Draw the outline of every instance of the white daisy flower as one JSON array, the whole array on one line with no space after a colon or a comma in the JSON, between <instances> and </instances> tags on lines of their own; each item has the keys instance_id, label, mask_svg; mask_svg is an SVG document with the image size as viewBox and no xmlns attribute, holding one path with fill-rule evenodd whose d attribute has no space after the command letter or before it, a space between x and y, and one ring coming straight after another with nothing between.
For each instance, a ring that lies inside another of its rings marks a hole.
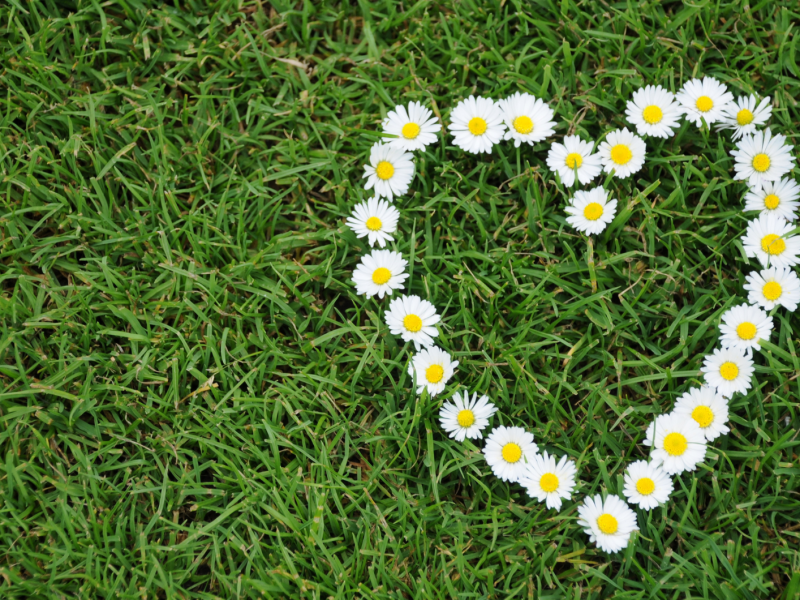
<instances>
[{"instance_id":1,"label":"white daisy flower","mask_svg":"<svg viewBox=\"0 0 800 600\"><path fill-rule=\"evenodd\" d=\"M705 356L702 370L706 383L711 387L715 388L719 394L726 398L730 398L735 392L746 393L751 386L751 378L754 371L754 365L752 359L746 356L742 351L732 348L715 350L713 354Z\"/></svg>"},{"instance_id":2,"label":"white daisy flower","mask_svg":"<svg viewBox=\"0 0 800 600\"><path fill-rule=\"evenodd\" d=\"M444 403L440 410L440 422L443 429L448 432L449 436L461 443L465 438L474 439L482 439L482 431L488 424L490 417L494 415L497 409L489 400L487 396L483 394L479 399L477 393L473 394L471 399L468 391L463 391L460 396L458 392L451 398L452 403Z\"/></svg>"},{"instance_id":3,"label":"white daisy flower","mask_svg":"<svg viewBox=\"0 0 800 600\"><path fill-rule=\"evenodd\" d=\"M394 196L400 196L407 193L415 171L412 155L390 144L378 142L372 146L369 160L370 164L365 165L365 173L362 177L367 178L366 191L374 187L377 198L385 197L391 201Z\"/></svg>"},{"instance_id":4,"label":"white daisy flower","mask_svg":"<svg viewBox=\"0 0 800 600\"><path fill-rule=\"evenodd\" d=\"M549 168L554 172L558 173L563 185L570 187L574 184L576 176L580 184L588 184L600 174L602 166L599 154L593 153L593 144L582 140L577 135L564 137L563 143L552 143L546 162Z\"/></svg>"},{"instance_id":5,"label":"white daisy flower","mask_svg":"<svg viewBox=\"0 0 800 600\"><path fill-rule=\"evenodd\" d=\"M609 193L600 186L587 191L580 190L576 191L574 197L570 199L570 205L565 208L565 212L569 215L566 220L575 229L588 235L601 233L613 219L616 213L617 199L608 200Z\"/></svg>"},{"instance_id":6,"label":"white daisy flower","mask_svg":"<svg viewBox=\"0 0 800 600\"><path fill-rule=\"evenodd\" d=\"M433 346L416 353L408 367L408 372L412 377L416 373L417 394L422 394L423 390L427 388L428 394L432 397L438 394L444 390L447 382L453 375L460 361L452 361L449 353L435 346Z\"/></svg>"},{"instance_id":7,"label":"white daisy flower","mask_svg":"<svg viewBox=\"0 0 800 600\"><path fill-rule=\"evenodd\" d=\"M790 312L795 311L800 301L800 279L791 268L772 267L758 272L752 272L747 275L744 289L749 291L748 301L761 306L767 310L771 310L776 306L782 306Z\"/></svg>"},{"instance_id":8,"label":"white daisy flower","mask_svg":"<svg viewBox=\"0 0 800 600\"><path fill-rule=\"evenodd\" d=\"M400 253L387 250L375 250L368 254L363 256L353 275L352 280L356 285L357 295L365 294L369 297L377 295L382 299L386 294L391 295L395 289L400 289L404 287L403 283L408 276L404 271L407 264Z\"/></svg>"},{"instance_id":9,"label":"white daisy flower","mask_svg":"<svg viewBox=\"0 0 800 600\"><path fill-rule=\"evenodd\" d=\"M769 128L750 134L744 135L737 145L736 149L729 152L735 159L735 179L748 181L750 186L755 187L763 186L765 182L777 180L792 170L794 161L795 160L791 153L793 146L787 144L785 136L780 134L772 135Z\"/></svg>"},{"instance_id":10,"label":"white daisy flower","mask_svg":"<svg viewBox=\"0 0 800 600\"><path fill-rule=\"evenodd\" d=\"M389 112L383 122L383 129L384 133L398 136L393 139L387 140L388 144L405 151L424 150L427 146L436 142L438 137L436 134L440 131L441 127L431 111L418 102L410 102L407 107L400 105L396 106L394 110Z\"/></svg>"},{"instance_id":11,"label":"white daisy flower","mask_svg":"<svg viewBox=\"0 0 800 600\"><path fill-rule=\"evenodd\" d=\"M639 171L644 163L646 151L646 143L640 138L625 128L611 131L599 146L598 151L605 172L609 173L613 170L616 177L623 179Z\"/></svg>"},{"instance_id":12,"label":"white daisy flower","mask_svg":"<svg viewBox=\"0 0 800 600\"><path fill-rule=\"evenodd\" d=\"M437 313L433 304L415 295L397 297L391 301L385 317L386 322L392 334L401 336L404 342L413 342L417 351L422 347L429 347L434 345L433 338L438 336L438 331L435 326L440 321L440 317Z\"/></svg>"},{"instance_id":13,"label":"white daisy flower","mask_svg":"<svg viewBox=\"0 0 800 600\"><path fill-rule=\"evenodd\" d=\"M721 334L720 343L723 348L735 348L742 351L748 356L752 356L753 349L760 349L760 341L769 339L773 326L773 320L766 312L759 308L746 304L741 304L730 309L723 314L721 318L720 330Z\"/></svg>"},{"instance_id":14,"label":"white daisy flower","mask_svg":"<svg viewBox=\"0 0 800 600\"><path fill-rule=\"evenodd\" d=\"M545 452L540 455L535 455L527 465L525 472L518 482L527 489L528 495L546 503L547 508L559 510L562 504L562 499L569 499L575 484L575 478L577 471L575 464L564 455L557 464L554 457Z\"/></svg>"},{"instance_id":15,"label":"white daisy flower","mask_svg":"<svg viewBox=\"0 0 800 600\"><path fill-rule=\"evenodd\" d=\"M499 105L492 99L471 96L461 101L453 110L450 116L451 122L448 128L454 137L454 144L468 152L476 154L483 152L490 153L494 144L499 143L502 139L506 128L503 122L503 113Z\"/></svg>"},{"instance_id":16,"label":"white daisy flower","mask_svg":"<svg viewBox=\"0 0 800 600\"><path fill-rule=\"evenodd\" d=\"M648 427L644 444L653 447L651 458L654 463L662 467L665 472L670 475L694 470L697 464L704 460L706 451L706 438L698 423L689 416L672 414L659 415Z\"/></svg>"},{"instance_id":17,"label":"white daisy flower","mask_svg":"<svg viewBox=\"0 0 800 600\"><path fill-rule=\"evenodd\" d=\"M649 85L634 92L631 99L627 103L626 113L628 121L634 125L639 134L662 138L668 138L674 134L674 130L679 127L682 114L680 107L675 100L675 95L660 86Z\"/></svg>"},{"instance_id":18,"label":"white daisy flower","mask_svg":"<svg viewBox=\"0 0 800 600\"><path fill-rule=\"evenodd\" d=\"M702 127L703 118L709 126L723 118L725 109L729 103L733 102L733 96L722 83L711 77L704 77L703 80L693 79L685 83L682 89L676 96L687 119L695 123L696 127Z\"/></svg>"},{"instance_id":19,"label":"white daisy flower","mask_svg":"<svg viewBox=\"0 0 800 600\"><path fill-rule=\"evenodd\" d=\"M640 460L629 465L625 473L623 493L626 497L629 503L637 505L644 510L650 510L667 501L673 490L673 483L671 477L658 465L652 462Z\"/></svg>"},{"instance_id":20,"label":"white daisy flower","mask_svg":"<svg viewBox=\"0 0 800 600\"><path fill-rule=\"evenodd\" d=\"M770 118L772 110L769 97L762 99L759 103L753 94L748 97L741 97L737 100L730 103L725 107L719 123L715 129L719 130L733 129L732 140L737 140L743 135L755 132L757 126L763 125Z\"/></svg>"},{"instance_id":21,"label":"white daisy flower","mask_svg":"<svg viewBox=\"0 0 800 600\"><path fill-rule=\"evenodd\" d=\"M751 188L745 196L745 211L758 210L764 214L768 213L775 214L789 221L797 219L795 212L800 204L797 200L800 195L800 187L793 179L783 178L776 182L767 181L760 187Z\"/></svg>"},{"instance_id":22,"label":"white daisy flower","mask_svg":"<svg viewBox=\"0 0 800 600\"><path fill-rule=\"evenodd\" d=\"M362 203L355 206L352 216L345 222L354 232L358 238L366 236L371 247L377 242L380 247L384 247L385 243L393 239L392 235L396 230L400 212L394 207L384 200L373 197Z\"/></svg>"},{"instance_id":23,"label":"white daisy flower","mask_svg":"<svg viewBox=\"0 0 800 600\"><path fill-rule=\"evenodd\" d=\"M627 546L633 532L638 530L636 514L623 500L616 496L608 496L604 501L600 495L585 498L584 504L579 507L577 524L582 527L592 542L596 542L597 546L607 552L612 553L621 550Z\"/></svg>"},{"instance_id":24,"label":"white daisy flower","mask_svg":"<svg viewBox=\"0 0 800 600\"><path fill-rule=\"evenodd\" d=\"M513 140L515 148L524 143L533 144L553 135L554 131L553 111L546 103L529 94L518 92L498 103L503 113L503 119L507 129L504 135L504 140Z\"/></svg>"},{"instance_id":25,"label":"white daisy flower","mask_svg":"<svg viewBox=\"0 0 800 600\"><path fill-rule=\"evenodd\" d=\"M798 264L800 251L800 237L787 235L795 228L784 219L773 214L763 214L754 220L750 221L742 240L745 253L748 257L757 257L763 266L788 267Z\"/></svg>"},{"instance_id":26,"label":"white daisy flower","mask_svg":"<svg viewBox=\"0 0 800 600\"><path fill-rule=\"evenodd\" d=\"M487 436L483 452L486 460L495 475L504 481L517 482L525 473L526 465L531 462L538 452L538 447L534 441L534 436L520 427L512 427L498 426Z\"/></svg>"},{"instance_id":27,"label":"white daisy flower","mask_svg":"<svg viewBox=\"0 0 800 600\"><path fill-rule=\"evenodd\" d=\"M713 441L722 434L726 434L730 431L727 425L728 417L728 401L713 389L707 386L702 386L698 388L692 388L677 399L674 409L673 414L690 417L696 422L702 431L707 441Z\"/></svg>"}]
</instances>

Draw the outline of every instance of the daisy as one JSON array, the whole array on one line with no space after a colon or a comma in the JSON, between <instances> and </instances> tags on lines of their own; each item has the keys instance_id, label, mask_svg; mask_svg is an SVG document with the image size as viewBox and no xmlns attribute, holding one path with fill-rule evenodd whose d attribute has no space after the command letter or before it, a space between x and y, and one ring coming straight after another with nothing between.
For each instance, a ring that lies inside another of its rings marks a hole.
<instances>
[{"instance_id":1,"label":"daisy","mask_svg":"<svg viewBox=\"0 0 800 600\"><path fill-rule=\"evenodd\" d=\"M793 146L786 144L786 137L780 134L773 135L768 128L751 134L744 135L737 145L736 149L729 152L736 159L735 170L735 178L741 180L747 180L752 187L759 187L768 181L774 181L779 179L793 168L794 158L791 153Z\"/></svg>"},{"instance_id":2,"label":"daisy","mask_svg":"<svg viewBox=\"0 0 800 600\"><path fill-rule=\"evenodd\" d=\"M626 128L612 131L606 136L606 140L599 145L598 152L605 172L609 173L613 171L616 177L623 179L639 171L644 163L646 148L645 142Z\"/></svg>"},{"instance_id":3,"label":"daisy","mask_svg":"<svg viewBox=\"0 0 800 600\"><path fill-rule=\"evenodd\" d=\"M773 214L762 214L756 219L750 222L742 239L745 254L749 257L757 257L763 266L789 267L798 264L800 251L800 238L793 236L786 237L794 228L785 219Z\"/></svg>"},{"instance_id":4,"label":"daisy","mask_svg":"<svg viewBox=\"0 0 800 600\"><path fill-rule=\"evenodd\" d=\"M525 474L526 465L532 461L538 451L538 447L532 434L519 427L512 427L498 426L487 437L483 451L485 459L490 466L495 476L505 481L516 482Z\"/></svg>"},{"instance_id":5,"label":"daisy","mask_svg":"<svg viewBox=\"0 0 800 600\"><path fill-rule=\"evenodd\" d=\"M354 232L358 238L366 236L371 247L377 242L380 247L384 247L385 243L393 239L391 234L396 231L399 217L399 211L384 200L373 197L362 203L355 206L352 216L345 222Z\"/></svg>"},{"instance_id":6,"label":"daisy","mask_svg":"<svg viewBox=\"0 0 800 600\"><path fill-rule=\"evenodd\" d=\"M387 141L388 144L404 151L424 150L429 145L437 141L437 134L442 128L429 109L418 102L410 102L407 108L401 105L396 106L394 110L388 113L382 124L384 133L393 135L398 137Z\"/></svg>"},{"instance_id":7,"label":"daisy","mask_svg":"<svg viewBox=\"0 0 800 600\"><path fill-rule=\"evenodd\" d=\"M734 348L742 351L748 356L752 356L753 349L760 349L760 340L768 340L773 327L773 320L762 309L746 304L742 304L726 311L722 316L720 327L721 336L720 340L722 348Z\"/></svg>"},{"instance_id":8,"label":"daisy","mask_svg":"<svg viewBox=\"0 0 800 600\"><path fill-rule=\"evenodd\" d=\"M747 97L741 97L737 100L730 103L723 109L723 113L717 126L717 130L733 129L732 140L737 141L742 135L754 133L757 126L763 125L770 118L772 110L769 97L762 99L759 104L754 94Z\"/></svg>"},{"instance_id":9,"label":"daisy","mask_svg":"<svg viewBox=\"0 0 800 600\"><path fill-rule=\"evenodd\" d=\"M633 93L632 99L628 101L626 110L627 120L634 125L639 134L662 138L667 138L674 134L674 130L680 126L680 119L682 112L675 100L675 95L660 86L649 85L644 88L638 90Z\"/></svg>"},{"instance_id":10,"label":"daisy","mask_svg":"<svg viewBox=\"0 0 800 600\"><path fill-rule=\"evenodd\" d=\"M364 255L353 273L352 281L356 284L356 291L358 295L365 294L369 297L377 295L382 299L385 294L391 295L395 289L400 289L404 287L403 283L408 276L404 271L407 264L400 253L387 250L375 250L370 254Z\"/></svg>"},{"instance_id":11,"label":"daisy","mask_svg":"<svg viewBox=\"0 0 800 600\"><path fill-rule=\"evenodd\" d=\"M416 353L408 367L408 373L413 377L416 373L417 394L422 394L423 390L427 388L428 394L432 397L443 391L447 382L452 376L459 362L451 360L450 354L435 346L433 346Z\"/></svg>"},{"instance_id":12,"label":"daisy","mask_svg":"<svg viewBox=\"0 0 800 600\"><path fill-rule=\"evenodd\" d=\"M415 170L412 155L390 144L378 142L372 146L369 160L370 164L365 166L364 178L368 178L365 187L366 191L375 187L376 198L385 197L391 201L394 196L399 196L407 193L410 183L413 178Z\"/></svg>"},{"instance_id":13,"label":"daisy","mask_svg":"<svg viewBox=\"0 0 800 600\"><path fill-rule=\"evenodd\" d=\"M575 478L577 471L574 462L563 456L557 464L554 457L545 452L540 455L535 455L528 464L526 470L519 483L527 488L528 495L546 503L547 508L559 510L562 504L562 499L569 499L575 484Z\"/></svg>"},{"instance_id":14,"label":"daisy","mask_svg":"<svg viewBox=\"0 0 800 600\"><path fill-rule=\"evenodd\" d=\"M748 301L759 305L767 310L771 310L776 306L782 306L791 312L795 311L800 301L800 280L791 268L771 267L759 272L753 272L747 275L744 289L749 291Z\"/></svg>"},{"instance_id":15,"label":"daisy","mask_svg":"<svg viewBox=\"0 0 800 600\"><path fill-rule=\"evenodd\" d=\"M477 393L473 394L471 399L468 391L464 391L460 396L457 392L452 398L452 403L444 403L440 410L440 422L443 429L448 432L450 437L461 443L465 438L474 439L481 439L483 429L488 425L489 419L497 410L485 394L478 398Z\"/></svg>"},{"instance_id":16,"label":"daisy","mask_svg":"<svg viewBox=\"0 0 800 600\"><path fill-rule=\"evenodd\" d=\"M658 416L648 427L644 444L653 447L651 458L654 463L660 465L666 473L671 475L687 471L693 471L698 463L704 461L706 450L706 437L697 422L687 415L677 415L672 413Z\"/></svg>"},{"instance_id":17,"label":"daisy","mask_svg":"<svg viewBox=\"0 0 800 600\"><path fill-rule=\"evenodd\" d=\"M503 121L503 112L498 104L492 99L471 96L458 104L450 114L451 122L448 128L453 135L455 145L468 152L476 154L483 152L488 153L492 151L492 146L502 140L505 129Z\"/></svg>"},{"instance_id":18,"label":"daisy","mask_svg":"<svg viewBox=\"0 0 800 600\"><path fill-rule=\"evenodd\" d=\"M503 119L507 129L504 135L504 140L513 140L515 148L524 143L533 144L543 140L554 133L553 111L546 103L529 94L518 92L498 103L503 113Z\"/></svg>"},{"instance_id":19,"label":"daisy","mask_svg":"<svg viewBox=\"0 0 800 600\"><path fill-rule=\"evenodd\" d=\"M717 390L719 394L726 398L730 398L735 392L746 393L751 386L751 378L754 371L753 361L741 351L733 348L726 349L715 349L714 353L705 357L702 369L706 383Z\"/></svg>"},{"instance_id":20,"label":"daisy","mask_svg":"<svg viewBox=\"0 0 800 600\"><path fill-rule=\"evenodd\" d=\"M566 136L562 143L552 143L546 162L549 168L558 174L562 183L569 188L574 184L576 176L581 184L588 184L601 173L601 163L600 156L593 152L593 144L582 140L577 136Z\"/></svg>"},{"instance_id":21,"label":"daisy","mask_svg":"<svg viewBox=\"0 0 800 600\"><path fill-rule=\"evenodd\" d=\"M702 431L707 441L712 441L723 434L727 434L730 430L726 424L728 419L728 401L713 389L707 386L702 386L698 388L693 388L679 397L673 410L673 414L690 417L696 422Z\"/></svg>"},{"instance_id":22,"label":"daisy","mask_svg":"<svg viewBox=\"0 0 800 600\"><path fill-rule=\"evenodd\" d=\"M565 212L569 215L566 220L575 229L586 234L598 234L602 232L615 216L617 204L617 199L607 200L609 193L600 186L587 191L580 190L575 192L575 196L570 201L570 205L565 208Z\"/></svg>"},{"instance_id":23,"label":"daisy","mask_svg":"<svg viewBox=\"0 0 800 600\"><path fill-rule=\"evenodd\" d=\"M578 525L583 527L591 542L596 542L598 547L609 553L616 552L626 547L633 532L638 530L636 515L633 511L623 500L616 496L608 496L604 501L600 495L592 497L587 497L578 511Z\"/></svg>"},{"instance_id":24,"label":"daisy","mask_svg":"<svg viewBox=\"0 0 800 600\"><path fill-rule=\"evenodd\" d=\"M685 83L682 89L676 96L687 119L695 123L696 127L701 127L704 119L709 126L723 118L725 109L733 100L733 96L722 83L711 77L704 77L703 80L693 79Z\"/></svg>"},{"instance_id":25,"label":"daisy","mask_svg":"<svg viewBox=\"0 0 800 600\"><path fill-rule=\"evenodd\" d=\"M796 218L795 212L800 204L796 201L800 195L800 187L793 179L783 178L776 182L766 181L759 187L751 188L745 197L745 211L754 210L762 211L762 214L771 213L793 222Z\"/></svg>"},{"instance_id":26,"label":"daisy","mask_svg":"<svg viewBox=\"0 0 800 600\"><path fill-rule=\"evenodd\" d=\"M625 473L623 493L626 497L629 503L638 505L642 510L650 510L667 501L673 490L673 483L669 475L658 465L652 462L642 460L631 463Z\"/></svg>"},{"instance_id":27,"label":"daisy","mask_svg":"<svg viewBox=\"0 0 800 600\"><path fill-rule=\"evenodd\" d=\"M421 346L428 347L433 346L434 342L433 338L439 333L435 326L440 320L435 307L430 302L415 295L403 296L394 299L390 302L389 309L385 316L386 322L392 334L401 336L404 342L412 341L419 352Z\"/></svg>"}]
</instances>

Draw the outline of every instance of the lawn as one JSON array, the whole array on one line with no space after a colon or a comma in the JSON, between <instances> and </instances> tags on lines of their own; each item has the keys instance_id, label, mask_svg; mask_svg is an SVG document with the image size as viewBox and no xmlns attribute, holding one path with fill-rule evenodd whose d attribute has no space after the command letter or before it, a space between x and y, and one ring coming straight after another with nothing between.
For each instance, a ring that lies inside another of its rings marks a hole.
<instances>
[{"instance_id":1,"label":"lawn","mask_svg":"<svg viewBox=\"0 0 800 600\"><path fill-rule=\"evenodd\" d=\"M609 555L594 546L576 523L579 504L589 493L621 494L625 465L647 456L643 429L700 379L703 357L717 347L720 314L745 300L745 275L759 265L745 256L740 239L750 217L741 212L746 186L734 181L731 136L686 123L667 141L648 137L646 166L630 179L598 179L620 200L619 216L603 234L586 238L566 225L564 207L571 194L544 164L550 142L572 132L592 141L625 123L625 103L637 88L656 83L676 92L691 76L715 76L735 93L772 97L771 127L797 144L800 55L796 33L800 7L790 0L666 2L572 0L291 2L287 0L7 0L0 9L0 558L0 598L287 598L794 599L800 594L798 314L777 310L772 340L757 354L754 387L731 401L730 434L715 441L697 471L678 476L668 505L638 514L640 532L624 551ZM370 247L344 224L356 203L372 196L360 178L384 116L397 104L420 100L446 125L451 108L471 93L500 99L519 90L546 100L556 113L556 137L532 147L500 143L490 155L473 156L455 147L446 133L418 159L411 192L395 201L402 215L393 247L410 260L406 290L431 300L443 316L438 343L461 362L446 394L417 396L406 368L414 347L391 335L383 320L388 301L356 295L351 273ZM461 388L488 394L500 410L491 423L525 426L544 450L576 460L580 487L558 512L493 476L477 442L456 443L438 425L439 406Z\"/></svg>"}]
</instances>

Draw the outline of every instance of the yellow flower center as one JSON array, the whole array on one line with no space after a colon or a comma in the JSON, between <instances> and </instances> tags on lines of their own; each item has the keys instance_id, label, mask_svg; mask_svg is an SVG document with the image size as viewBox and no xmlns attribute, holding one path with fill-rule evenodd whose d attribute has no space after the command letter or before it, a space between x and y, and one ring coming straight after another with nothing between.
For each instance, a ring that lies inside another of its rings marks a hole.
<instances>
[{"instance_id":1,"label":"yellow flower center","mask_svg":"<svg viewBox=\"0 0 800 600\"><path fill-rule=\"evenodd\" d=\"M368 218L366 222L366 228L372 231L377 231L381 229L382 223L379 218L373 216Z\"/></svg>"},{"instance_id":2,"label":"yellow flower center","mask_svg":"<svg viewBox=\"0 0 800 600\"><path fill-rule=\"evenodd\" d=\"M701 112L705 113L712 109L714 104L712 99L707 96L700 96L696 101L696 108Z\"/></svg>"},{"instance_id":3,"label":"yellow flower center","mask_svg":"<svg viewBox=\"0 0 800 600\"><path fill-rule=\"evenodd\" d=\"M582 156L578 153L571 153L566 156L565 162L566 166L571 169L580 168L582 164Z\"/></svg>"},{"instance_id":4,"label":"yellow flower center","mask_svg":"<svg viewBox=\"0 0 800 600\"><path fill-rule=\"evenodd\" d=\"M646 107L643 111L642 115L645 121L650 124L656 124L660 122L663 117L663 113L659 106L651 105Z\"/></svg>"},{"instance_id":5,"label":"yellow flower center","mask_svg":"<svg viewBox=\"0 0 800 600\"><path fill-rule=\"evenodd\" d=\"M391 273L390 270L384 267L379 267L373 272L372 279L374 283L378 285L382 285L388 282L391 277Z\"/></svg>"},{"instance_id":6,"label":"yellow flower center","mask_svg":"<svg viewBox=\"0 0 800 600\"><path fill-rule=\"evenodd\" d=\"M762 173L768 170L770 166L771 162L769 156L763 153L759 153L753 158L752 165L754 169L758 172Z\"/></svg>"},{"instance_id":7,"label":"yellow flower center","mask_svg":"<svg viewBox=\"0 0 800 600\"><path fill-rule=\"evenodd\" d=\"M559 482L558 478L555 474L551 473L545 473L540 480L540 487L544 492L549 493L554 491L558 488Z\"/></svg>"},{"instance_id":8,"label":"yellow flower center","mask_svg":"<svg viewBox=\"0 0 800 600\"><path fill-rule=\"evenodd\" d=\"M587 205L584 210L584 216L587 220L594 221L600 218L603 214L603 207L599 203L593 202Z\"/></svg>"},{"instance_id":9,"label":"yellow flower center","mask_svg":"<svg viewBox=\"0 0 800 600\"><path fill-rule=\"evenodd\" d=\"M514 120L512 124L515 130L519 133L524 135L529 133L534 129L534 124L532 120L527 116L522 115L518 117Z\"/></svg>"},{"instance_id":10,"label":"yellow flower center","mask_svg":"<svg viewBox=\"0 0 800 600\"><path fill-rule=\"evenodd\" d=\"M382 180L386 180L390 179L393 175L395 170L392 164L387 161L380 161L376 168L376 173L378 177Z\"/></svg>"},{"instance_id":11,"label":"yellow flower center","mask_svg":"<svg viewBox=\"0 0 800 600\"><path fill-rule=\"evenodd\" d=\"M726 381L731 381L737 378L739 373L739 369L737 365L729 361L722 364L720 368L720 374Z\"/></svg>"},{"instance_id":12,"label":"yellow flower center","mask_svg":"<svg viewBox=\"0 0 800 600\"><path fill-rule=\"evenodd\" d=\"M778 196L774 194L770 194L765 197L764 201L765 205L768 209L773 210L778 207L780 201Z\"/></svg>"},{"instance_id":13,"label":"yellow flower center","mask_svg":"<svg viewBox=\"0 0 800 600\"><path fill-rule=\"evenodd\" d=\"M750 322L743 322L736 327L736 332L740 339L745 340L751 340L756 336L757 330L756 326Z\"/></svg>"},{"instance_id":14,"label":"yellow flower center","mask_svg":"<svg viewBox=\"0 0 800 600\"><path fill-rule=\"evenodd\" d=\"M421 318L414 314L410 314L405 316L403 320L403 324L406 329L411 332L417 332L421 330L423 324Z\"/></svg>"},{"instance_id":15,"label":"yellow flower center","mask_svg":"<svg viewBox=\"0 0 800 600\"><path fill-rule=\"evenodd\" d=\"M778 299L782 294L782 286L778 283L774 281L769 282L765 283L762 292L765 298L770 301L774 301Z\"/></svg>"},{"instance_id":16,"label":"yellow flower center","mask_svg":"<svg viewBox=\"0 0 800 600\"><path fill-rule=\"evenodd\" d=\"M602 532L606 534L611 535L616 533L618 529L618 522L616 518L610 514L604 513L597 519L597 523L598 527Z\"/></svg>"},{"instance_id":17,"label":"yellow flower center","mask_svg":"<svg viewBox=\"0 0 800 600\"><path fill-rule=\"evenodd\" d=\"M780 255L785 251L786 247L785 241L776 234L768 234L762 238L761 245L763 251L771 255Z\"/></svg>"},{"instance_id":18,"label":"yellow flower center","mask_svg":"<svg viewBox=\"0 0 800 600\"><path fill-rule=\"evenodd\" d=\"M679 433L675 432L667 435L664 439L663 446L665 451L671 456L679 456L683 455L687 448L688 444L686 437Z\"/></svg>"},{"instance_id":19,"label":"yellow flower center","mask_svg":"<svg viewBox=\"0 0 800 600\"><path fill-rule=\"evenodd\" d=\"M474 117L469 121L468 126L469 129L472 134L478 136L484 134L487 128L487 124L485 120L479 117Z\"/></svg>"},{"instance_id":20,"label":"yellow flower center","mask_svg":"<svg viewBox=\"0 0 800 600\"><path fill-rule=\"evenodd\" d=\"M459 426L463 428L469 428L474 424L475 420L474 413L470 410L464 409L466 410L461 410L458 414L457 419Z\"/></svg>"},{"instance_id":21,"label":"yellow flower center","mask_svg":"<svg viewBox=\"0 0 800 600\"><path fill-rule=\"evenodd\" d=\"M504 445L502 449L502 456L505 461L512 464L518 462L522 456L522 448L517 444L512 442Z\"/></svg>"},{"instance_id":22,"label":"yellow flower center","mask_svg":"<svg viewBox=\"0 0 800 600\"><path fill-rule=\"evenodd\" d=\"M754 117L753 113L747 109L741 109L737 114L736 118L738 125L743 126L750 124L753 121Z\"/></svg>"},{"instance_id":23,"label":"yellow flower center","mask_svg":"<svg viewBox=\"0 0 800 600\"><path fill-rule=\"evenodd\" d=\"M697 422L700 427L704 429L708 427L713 421L714 415L712 411L709 407L705 406L698 406L692 411L691 415L693 419Z\"/></svg>"},{"instance_id":24,"label":"yellow flower center","mask_svg":"<svg viewBox=\"0 0 800 600\"><path fill-rule=\"evenodd\" d=\"M636 488L639 494L646 496L652 494L655 489L655 484L652 479L647 477L643 477L638 480L636 484Z\"/></svg>"},{"instance_id":25,"label":"yellow flower center","mask_svg":"<svg viewBox=\"0 0 800 600\"><path fill-rule=\"evenodd\" d=\"M415 123L409 122L403 126L401 132L404 138L412 140L416 138L420 134L420 129L419 125Z\"/></svg>"},{"instance_id":26,"label":"yellow flower center","mask_svg":"<svg viewBox=\"0 0 800 600\"><path fill-rule=\"evenodd\" d=\"M613 162L618 165L624 165L628 163L632 158L632 153L630 149L627 145L621 144L616 144L611 150L610 156Z\"/></svg>"},{"instance_id":27,"label":"yellow flower center","mask_svg":"<svg viewBox=\"0 0 800 600\"><path fill-rule=\"evenodd\" d=\"M444 370L442 366L437 364L435 364L428 367L426 371L426 378L428 382L433 383L437 383L442 380L444 374Z\"/></svg>"}]
</instances>

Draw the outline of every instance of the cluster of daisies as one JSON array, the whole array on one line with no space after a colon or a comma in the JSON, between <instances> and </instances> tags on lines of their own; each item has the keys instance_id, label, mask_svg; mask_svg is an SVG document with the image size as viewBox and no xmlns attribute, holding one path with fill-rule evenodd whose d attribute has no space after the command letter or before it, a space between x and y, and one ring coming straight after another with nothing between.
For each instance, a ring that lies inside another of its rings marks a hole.
<instances>
[{"instance_id":1,"label":"cluster of daisies","mask_svg":"<svg viewBox=\"0 0 800 600\"><path fill-rule=\"evenodd\" d=\"M623 179L641 170L646 158L645 137L669 138L679 128L684 117L699 127L715 125L718 130L733 130L736 179L747 181L750 187L744 199L744 210L760 213L748 226L742 241L746 256L758 258L764 269L747 274L748 302L728 309L720 319L720 347L703 360L704 385L691 389L678 398L671 413L657 416L647 429L644 444L651 447L650 458L631 463L624 473L623 499L615 495L586 497L578 512L578 522L594 543L610 553L625 548L638 523L631 504L648 511L666 502L673 490L672 476L694 469L705 457L707 444L728 431L728 402L733 394L749 391L754 370L753 354L770 335L774 324L769 312L779 306L793 312L800 301L800 280L791 268L800 262L800 237L790 236L799 203L800 185L784 176L792 170L794 159L784 136L759 129L771 116L769 97L758 101L753 95L735 100L723 84L712 78L688 81L677 95L659 86L648 86L633 93L625 113L636 133L625 128L608 132L599 144L573 135L552 144L545 162L565 186L590 183L603 171ZM356 235L379 247L363 257L352 276L358 293L381 298L405 287L407 262L401 254L384 248L396 231L400 213L390 202L407 192L415 174L413 153L436 141L441 127L428 108L414 102L391 111L382 124L388 139L373 146L364 176L367 190L374 189L376 196L356 206L347 223ZM455 145L470 153L491 152L494 145L506 139L516 146L539 143L555 133L554 113L546 103L528 94L518 93L501 101L471 96L452 109L449 127ZM572 460L540 452L532 434L521 427L497 426L486 437L482 454L495 475L503 480L521 484L532 498L557 511L575 489L577 469ZM416 347L408 369L417 386L417 393L441 394L459 364L446 351L434 345L440 316L432 303L415 295L400 295L392 299L384 317L390 332ZM487 396L462 390L441 406L440 423L454 440L480 439L496 409ZM568 223L583 234L600 234L614 218L617 204L601 186L575 193L566 209Z\"/></svg>"}]
</instances>

